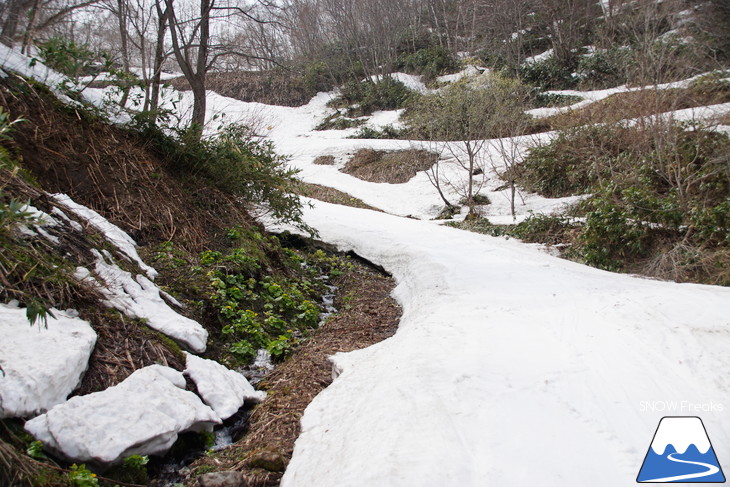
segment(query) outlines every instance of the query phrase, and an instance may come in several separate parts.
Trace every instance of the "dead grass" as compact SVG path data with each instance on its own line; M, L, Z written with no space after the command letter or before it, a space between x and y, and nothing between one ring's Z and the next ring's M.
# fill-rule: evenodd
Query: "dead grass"
M611 124L623 120L658 114L671 111L723 103L730 101L730 92L720 89L715 90L709 89L705 90L695 87L686 89L646 90L614 94L605 99L577 110L570 111L542 119L553 130L565 129L582 125L601 123Z
M294 72L278 69L279 70L257 71L253 72L241 71L226 73L209 73L206 79L206 88L224 96L247 102L256 102L273 105L296 107L307 104L318 91L328 91L330 87L322 84L316 85L307 82L304 77ZM174 88L180 90L190 90L189 83L182 77L168 81Z
M282 364L259 385L268 391L267 399L256 408L251 417L250 430L242 440L215 456L202 458L189 467L194 472L204 466L213 466L217 470L232 470L244 472L249 487L278 485L285 466L291 457L294 443L300 432L299 422L304 410L316 395L332 382L331 365L326 358L332 354L360 349L388 338L394 334L399 322L401 311L390 295L395 284L393 280L360 264L355 264L355 270L340 277L335 283L339 288L335 304L340 311L334 315L304 343L297 350L289 360ZM281 460L281 471L272 472L253 465L260 465L262 457L268 457ZM185 484L192 486L198 485L196 476L191 474Z
M12 149L42 188L51 193L66 193L77 202L93 209L126 231L142 246L152 242L174 240L188 251L199 252L217 243L225 242L225 230L237 224L249 225L251 220L236 199L210 187L202 187L200 181L183 181L168 170L164 160L148 148L138 135L106 124L85 113L61 106L46 90L34 86L17 77L0 80L0 106L10 114L11 119L22 118L26 121L14 125Z
M322 155L324 156L320 156L316 157L313 161L313 164L318 165L333 165L335 164L335 160L334 156L330 155Z
M303 191L303 195L312 198L325 202L335 204L357 208L367 209L377 211L382 211L369 205L368 205L361 200L339 190L321 185L309 183L302 183Z
M419 172L431 168L438 160L437 154L423 150L417 150L413 149L388 152L369 149L361 149L356 152L341 171L368 182L399 184L406 183Z

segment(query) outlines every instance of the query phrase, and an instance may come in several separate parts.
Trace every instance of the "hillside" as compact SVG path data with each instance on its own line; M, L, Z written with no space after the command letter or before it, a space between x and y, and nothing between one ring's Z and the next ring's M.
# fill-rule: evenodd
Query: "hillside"
M730 464L730 431L727 424L730 310L730 9L721 1L409 0L405 2L296 0L234 9L220 1L200 2L200 13L159 1L148 9L124 0L106 10L69 2L73 15L49 2L14 18L25 7L15 0L0 9L0 331L0 486L318 486L489 485L624 486L639 478L725 479L721 464ZM652 434L667 415L692 417L693 435L669 428L666 453L653 449ZM49 21L69 14L67 27Z

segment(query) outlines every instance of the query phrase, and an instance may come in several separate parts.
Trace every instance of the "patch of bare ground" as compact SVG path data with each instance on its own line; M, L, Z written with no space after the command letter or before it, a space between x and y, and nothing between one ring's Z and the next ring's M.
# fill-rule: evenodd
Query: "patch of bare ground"
M268 392L266 400L255 408L251 416L249 432L240 441L215 455L203 457L191 465L185 484L189 486L199 486L198 477L203 473L215 471L236 471L241 473L242 485L258 487L279 485L284 470L292 455L294 443L300 432L300 419L305 409L315 396L332 382L331 365L327 358L332 354L360 349L384 340L396 332L402 310L390 296L395 280L356 262L354 270L336 279L334 283L339 289L334 303L339 312L333 315L304 343L298 348L291 358L277 367L259 386Z
M322 155L324 156L320 156L316 157L313 161L313 164L318 165L333 165L335 164L335 160L334 156L330 155Z
M553 129L564 129L582 125L601 123L615 123L622 120L635 118L684 109L723 103L730 101L730 88L723 85L716 87L700 83L685 89L674 89L658 90L646 89L637 91L614 94L601 101L589 105L583 108L548 117L542 120Z
M369 182L399 184L406 183L419 172L431 168L438 160L438 155L429 151L412 149L395 151L381 151L370 149L361 149L356 152L346 164L342 171L358 178Z
M333 188L311 183L302 183L303 191L303 196L305 196L325 202L335 204L357 208L367 209L377 211L382 211L367 204L361 200L348 194Z
M206 88L224 96L237 99L246 102L257 102L272 105L298 107L307 104L318 91L326 91L332 88L325 83L315 80L309 80L295 72L282 69L274 69L265 71L241 71L222 73L208 73L206 80ZM176 89L181 91L190 90L189 83L182 77L167 82Z

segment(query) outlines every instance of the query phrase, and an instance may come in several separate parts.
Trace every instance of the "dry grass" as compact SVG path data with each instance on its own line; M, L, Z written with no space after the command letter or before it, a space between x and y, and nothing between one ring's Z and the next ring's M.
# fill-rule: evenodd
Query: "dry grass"
M358 178L369 182L399 184L406 183L419 172L431 168L438 160L437 154L423 150L417 150L413 149L388 152L369 149L362 149L357 151L347 163L342 171Z
M316 395L332 382L331 367L327 357L335 353L360 349L388 338L394 334L399 322L401 311L390 295L395 284L393 280L356 263L356 270L341 277L334 283L340 288L334 305L341 311L330 318L313 336L300 346L291 358L281 365L260 384L268 393L267 399L255 409L252 415L248 434L240 441L214 457L205 457L195 462L190 468L193 473L205 466L214 466L216 470L232 470L244 472L248 486L273 486L278 485L285 466L291 457L294 443L300 432L299 422L304 410ZM264 455L281 460L281 470L273 472L256 466ZM197 486L197 477L191 473L185 485Z
M588 124L601 123L613 123L623 120L658 114L671 111L723 103L730 101L730 92L722 90L703 90L696 88L657 90L645 89L645 90L614 94L601 101L589 105L583 108L570 111L542 119L542 122L547 123L552 130L564 129Z
M321 185L309 183L302 183L303 191L303 195L309 197L325 202L335 204L357 208L367 209L377 211L382 211L367 204L361 200L339 190Z
M324 156L320 156L316 157L313 161L313 164L318 165L333 165L335 164L335 160L334 156L330 155L322 155Z

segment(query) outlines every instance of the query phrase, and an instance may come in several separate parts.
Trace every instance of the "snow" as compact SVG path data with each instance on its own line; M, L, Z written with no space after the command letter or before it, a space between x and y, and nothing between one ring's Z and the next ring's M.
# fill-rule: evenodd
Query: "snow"
M663 90L680 88L688 88L692 82L707 75L707 72L684 80L659 84L655 86L645 86L631 87L624 85L607 89L586 91L570 90L556 90L548 91L545 93L559 95L576 96L582 98L582 100L570 106L556 107L546 107L529 110L524 112L538 118L547 117L573 110L578 110L596 102L601 101L615 94L633 92L649 89Z
M184 372L196 385L199 394L205 403L211 407L222 420L227 419L235 414L243 405L245 401L261 402L265 399L266 393L262 391L256 391L244 376L238 372L231 370L217 362L186 353L186 368Z
M116 265L108 252L101 253L96 250L92 250L95 261L94 271L98 279L91 275L88 269L79 266L74 277L98 289L105 296L104 304L120 311L131 318L145 319L148 326L168 336L189 349L201 353L205 351L208 335L207 331L197 322L181 315L172 309L162 298L163 293L154 283L142 275L133 276Z
M469 65L461 71L457 73L453 74L440 76L436 78L436 81L440 83L451 83L456 82L466 77L474 77L478 76L484 72L488 72L489 70L485 68L479 68L473 65Z
M549 49L537 55L526 58L524 62L525 64L529 64L538 63L546 60L554 56L554 52L553 49Z
M338 378L309 405L302 419L302 432L281 485L285 486L508 485L531 485L537 480L546 487L573 485L615 486L632 484L661 413L641 412L640 401L670 398L730 404L729 354L730 288L670 283L614 274L558 259L516 241L493 238L375 212L320 203L305 212L306 222L319 230L322 239L383 265L399 282L395 295L405 311L395 337L365 349L332 357ZM718 453L730 461L730 431L722 413L715 410L703 415Z
M52 196L55 201L75 214L103 235L111 243L132 261L136 263L148 276L151 280L157 276L157 271L142 261L137 252L136 248L137 244L128 234L112 223L95 211L75 202L68 196L64 194L54 194Z
M393 79L402 83L408 88L419 93L426 93L430 91L423 82L421 76L397 72L388 75ZM372 82L377 82L383 77L379 75L375 75L370 78Z
M179 433L189 431L210 431L213 425L221 423L220 418L193 393L185 390L185 380L181 372L157 364L136 371L118 385L86 396L78 396L25 423L25 429L43 443L45 447L72 461L114 464L131 455L147 455L163 453L176 441Z
M45 84L52 88L69 81L66 77L55 71L9 47L0 43L0 66L6 70L12 71Z
M672 444L679 454L685 453L689 446L693 444L697 447L700 453L705 454L712 447L701 420L699 417L668 417L661 420L655 436L651 444L651 447L657 455L663 455L665 450L668 445Z
M31 327L26 316L26 309L0 304L0 370L0 418L33 416L45 411L66 400L67 396L78 386L87 368L88 361L96 342L96 334L88 322L77 318L74 313L51 309L52 316L48 315L45 328L39 320Z

